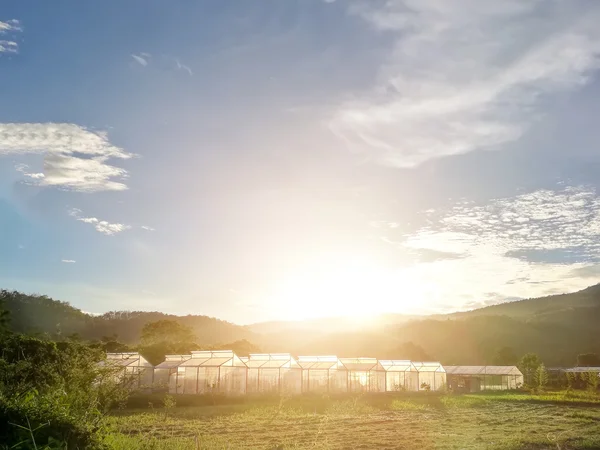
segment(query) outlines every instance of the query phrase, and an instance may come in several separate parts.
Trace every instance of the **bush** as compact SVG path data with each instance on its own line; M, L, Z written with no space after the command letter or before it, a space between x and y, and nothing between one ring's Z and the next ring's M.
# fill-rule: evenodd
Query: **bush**
M54 342L16 334L6 334L0 337L0 422L0 448L50 448L89 449L102 448L102 432L106 411L125 399L127 394L120 382L113 367L98 365L104 356L102 350L77 342Z

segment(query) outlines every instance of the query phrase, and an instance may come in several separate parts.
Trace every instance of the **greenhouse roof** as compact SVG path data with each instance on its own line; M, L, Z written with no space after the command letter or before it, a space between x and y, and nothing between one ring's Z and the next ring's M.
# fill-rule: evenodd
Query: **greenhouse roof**
M383 369L376 358L361 357L357 358L340 358L340 362L350 371L369 371L376 368Z
M220 350L218 351L192 351L190 359L181 362L180 367L217 367L225 365L245 366L244 362L232 351L228 350Z
M389 372L407 372L416 371L417 369L413 364L413 363L407 360L399 359L383 359L379 361L379 362L384 369Z
M169 369L178 367L185 361L191 359L191 355L166 355L165 359L166 360L159 364L154 368L159 369Z
M523 375L516 366L444 366L447 374L454 375Z
M272 354L250 354L248 358L242 358L243 362L250 368L277 368L294 366L292 367L299 367L297 361L288 353L276 353Z
M446 372L446 371L442 365L438 362L414 362L412 363L419 372Z
M121 367L144 365L150 365L139 353L135 352L128 352L126 353L107 353L107 357L106 361L101 363L104 364L114 366L123 366Z
M298 363L303 369L316 370L322 370L339 369L346 370L345 365L335 356L327 355L329 356L298 356Z

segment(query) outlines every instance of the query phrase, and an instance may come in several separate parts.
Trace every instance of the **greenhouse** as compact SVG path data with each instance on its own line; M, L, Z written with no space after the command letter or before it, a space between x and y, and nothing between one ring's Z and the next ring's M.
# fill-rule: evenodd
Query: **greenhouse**
M516 389L523 385L523 375L516 366L445 366L448 385L452 389L457 391L476 392L486 390L507 390Z
M172 394L182 392L185 369L179 367L182 363L192 358L191 355L166 355L165 361L154 367L154 378L153 385L155 390L163 391L167 391Z
M247 389L247 393L275 393L298 394L302 393L302 369L296 360L288 353L280 353L278 354L250 354L248 358L241 358L248 368Z
M371 358L362 357L358 358L341 358L340 361L346 368L348 372L348 392L385 392L386 388L386 371L376 358Z
M127 383L130 388L135 389L150 388L153 381L153 366L146 359L136 352L130 352L128 353L107 353L107 358L102 365L115 368L117 377Z
M413 362L414 367L417 369L418 375L418 380L417 385L419 390L441 390L446 388L446 371L442 365L438 362Z
M386 391L419 391L419 373L413 362L406 360L380 360L379 362L384 370L385 372L385 381Z
M340 360L335 356L299 356L298 363L302 369L302 393L323 393L328 392L332 393L348 391L348 370Z
M232 351L225 350L223 351L192 351L191 358L181 363L178 368L179 375L183 374L183 394L196 394L219 393L230 395L246 394L246 386L247 368L243 361ZM178 388L177 392L181 392Z

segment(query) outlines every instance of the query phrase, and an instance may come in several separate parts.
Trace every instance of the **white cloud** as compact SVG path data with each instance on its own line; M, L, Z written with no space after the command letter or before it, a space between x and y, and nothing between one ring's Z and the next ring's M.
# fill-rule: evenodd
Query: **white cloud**
M389 0L385 2L369 1L352 3L351 11L363 18L377 30L390 34L394 42L390 55L379 71L379 79L373 90L341 105L335 112L329 124L331 130L353 149L368 152L377 162L400 167L413 167L433 158L492 148L520 137L540 113L539 102L542 97L581 86L599 66L600 40L600 3L575 1L535 1L507 0L500 2L473 0L448 1L444 0Z
M451 304L455 308L480 306L510 298L534 297L582 289L600 279L600 214L600 198L593 189L582 186L553 190L541 190L513 197L494 200L485 205L466 202L456 204L445 211L431 211L426 213L431 225L392 244L408 250L428 250L460 254L461 258L443 259L427 263L419 263L401 270L401 278L416 290L427 288L426 297L429 302Z
M119 223L111 223L107 221L99 219L95 217L82 217L82 211L77 208L73 208L69 210L68 214L73 217L78 221L88 224L93 225L97 232L110 236L123 232L132 228L130 225Z
M147 231L156 231L155 228L148 226L144 226L146 225L142 226L141 227L141 228Z
M128 187L121 181L128 175L126 170L107 164L110 158L127 159L133 156L110 143L106 133L92 131L74 124L62 123L0 123L0 155L38 153L44 154L44 173L27 173L20 169L29 179L36 180L40 186L55 186L63 189L84 192L92 192L114 190L124 190Z
M5 22L0 21L0 35L11 34L13 35L18 32L22 32L22 28L18 20L13 19ZM5 53L18 53L18 43L14 40L7 39L5 40L0 40L0 54Z
M77 262L75 260L67 259L62 259L61 261L62 263L73 264Z
M190 67L186 65L179 63L181 62L177 59L174 61L176 61L177 69L182 70L184 70L188 72L191 77L193 74L193 73Z
M1 21L0 22L0 34L4 34L10 32L18 32L23 30L19 21L15 19L13 19L5 22Z
M138 54L131 54L132 59L144 67L148 65L151 55L147 53L142 53Z
M0 53L18 53L18 45L15 41L1 40L0 41Z

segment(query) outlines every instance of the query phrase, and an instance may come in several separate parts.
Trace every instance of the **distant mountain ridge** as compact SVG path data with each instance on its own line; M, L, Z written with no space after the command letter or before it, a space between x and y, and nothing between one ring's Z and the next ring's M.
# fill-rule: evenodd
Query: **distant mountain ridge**
M300 354L336 354L340 356L370 356L400 359L429 358L439 360L446 364L492 364L499 349L510 348L517 357L528 352L537 352L548 365L572 365L577 353L600 352L600 284L577 292L503 303L469 311L430 316L407 316L399 314L386 314L371 318L362 323L356 319L342 318L326 318L295 322L275 321L242 326L210 317L197 315L177 316L156 312L127 311L111 312L98 316L89 315L65 302L56 301L45 296L35 296L3 291L4 307L11 312L11 326L15 331L66 336L75 333L86 339L99 339L105 336L117 335L119 340L127 344L137 344L143 324L162 319L173 319L192 328L200 344L207 345L223 344L245 339L257 345L264 351Z

